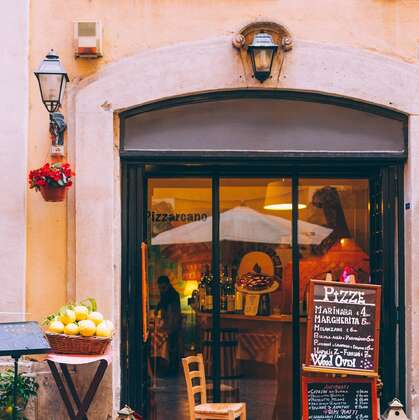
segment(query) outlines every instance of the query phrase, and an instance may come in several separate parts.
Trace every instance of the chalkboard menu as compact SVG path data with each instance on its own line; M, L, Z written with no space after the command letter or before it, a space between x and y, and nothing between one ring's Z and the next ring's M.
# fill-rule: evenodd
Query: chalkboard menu
M303 420L378 420L378 412L376 392L376 382L375 378L328 378L302 377L303 413Z
M377 372L378 366L379 333L380 317L381 287L376 285L350 284L312 280L309 287L308 300L308 317L306 366L337 371L344 370L353 373L363 374L367 371L372 372Z
M45 337L43 332L38 323L33 321L23 322L0 323L0 356L10 355L17 356L28 354L40 354L49 352L51 349L48 342Z

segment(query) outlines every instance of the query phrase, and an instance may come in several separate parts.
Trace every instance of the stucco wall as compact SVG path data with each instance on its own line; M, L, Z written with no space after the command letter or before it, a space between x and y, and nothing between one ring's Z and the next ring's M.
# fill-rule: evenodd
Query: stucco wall
M0 321L14 321L24 319L25 305L25 268L26 246L25 205L27 149L28 109L28 52L29 2L23 0L15 4L10 3L5 7L8 19L4 20L0 28L0 36L3 41L0 57L2 68L0 75L0 83L2 87L2 100L0 104L0 201L0 274L2 292L0 296Z
M77 166L76 185L70 192L67 203L45 203L37 192L28 191L27 292L27 307L32 319L40 319L69 299L93 295L97 297L107 316L117 319L119 314L119 228L120 224L117 134L117 112L121 109L164 97L214 89L245 88L249 85L243 76L241 63L230 43L230 36L250 21L266 19L277 21L287 26L296 41L296 46L287 59L277 88L299 89L346 96L387 106L416 115L419 111L419 78L416 64L418 36L419 4L415 1L363 0L319 0L315 2L304 0L270 1L258 0L196 2L188 0L127 0L123 2L111 0L32 0L30 14L30 73L34 70L47 51L53 47L59 54L72 82L69 86L64 112L69 125L67 145L69 161ZM49 158L48 116L41 103L35 78L29 73L30 101L28 163L30 168L39 166ZM74 59L72 51L73 19L100 19L104 27L104 57L98 60ZM114 402L118 399L119 387L118 359L106 384L112 383ZM411 186L416 172L413 165L407 179L410 200L415 203L418 195ZM417 375L408 367L409 391L416 389ZM415 246L409 239L419 235L419 227L412 222L407 248ZM419 416L416 394L412 392L411 408ZM416 314L412 312L408 319L409 331L414 327ZM415 358L415 343L409 343L410 357ZM412 257L408 270L413 273L416 267ZM415 156L415 141L410 152ZM259 86L254 80L250 85Z
M76 85L87 76L95 74L108 64L143 51L176 44L206 40L221 36L230 36L248 22L265 19L279 21L287 26L295 39L365 50L389 56L405 62L416 62L419 32L417 25L419 18L419 9L417 1L359 0L320 0L313 2L302 0L273 1L269 0L242 0L238 2L219 0L204 2L192 2L188 0L128 0L124 1L82 0L32 0L30 10L30 72L32 72L49 49L54 48L59 54L73 84ZM73 232L66 223L67 209L71 220L74 205L44 203L39 195L31 191L28 195L28 236L27 309L36 318L41 318L61 303L74 297L74 286L65 283L68 274L74 281L75 270L72 252L67 253L67 239L72 240ZM49 140L47 114L41 103L35 78L30 74L29 156L28 161L30 168L37 167L47 160ZM73 21L79 19L96 19L102 22L104 29L104 57L96 60L74 58L72 49ZM219 72L221 67L230 64L220 60L209 65L207 72ZM358 69L354 64L349 68L356 76L365 77L362 63ZM165 78L165 70L160 62L156 62L154 72ZM389 79L380 82L398 87L397 73ZM310 65L322 65L315 56ZM192 55L186 59L197 59ZM123 83L129 83L128 77ZM301 71L312 71L308 68Z
M145 50L223 36L230 36L247 23L255 20L266 19L279 21L287 26L295 39L357 48L388 55L406 62L415 62L417 57L419 9L417 1L359 0L319 0L314 3L303 0L282 1L244 0L237 2L222 0L197 3L185 0L170 1L166 0L153 1L129 0L124 2L95 0L32 0L30 11L30 37L31 41L29 69L31 73L49 49L54 48L59 54L73 84L77 85L85 77L96 73L106 65ZM66 284L67 270L72 278L75 272L74 266L66 267L73 255L67 255L67 235L72 235L66 223L67 208L65 203L57 204L44 203L39 195L31 191L28 195L28 235L27 310L37 318L41 318L61 303L74 297L74 289ZM29 148L28 163L30 168L37 167L48 159L48 116L41 103L35 78L30 74L29 82L31 111L29 117ZM72 51L73 21L79 19L96 19L102 22L104 29L104 57L97 60L75 59ZM220 71L216 66L223 66L228 63L220 61L211 64L207 72ZM164 69L161 62L155 62L155 72L164 76ZM398 83L394 80L387 80L383 83ZM313 65L319 65L314 56ZM351 71L357 72L357 68L352 67Z

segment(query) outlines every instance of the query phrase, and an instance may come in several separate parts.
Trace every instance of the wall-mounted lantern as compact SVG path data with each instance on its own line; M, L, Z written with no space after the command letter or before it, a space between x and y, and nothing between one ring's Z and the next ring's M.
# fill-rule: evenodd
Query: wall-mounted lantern
M281 25L271 22L257 22L246 26L234 37L233 44L240 52L245 72L246 78L254 78L258 80L262 83L270 79L274 82L278 80L284 57L284 53L292 49L292 42L291 37L287 29Z
M278 45L274 43L270 34L261 32L263 33L258 33L254 36L252 44L248 45L248 52L251 58L253 70L255 78L262 82L266 80L270 75L274 56L278 48Z
M69 80L68 76L59 59L58 55L52 50L51 50L40 64L38 69L34 73L37 78L39 85L42 101L50 115L50 131L52 139L51 155L64 155L64 134L66 127L64 116L58 111L62 105L66 84Z

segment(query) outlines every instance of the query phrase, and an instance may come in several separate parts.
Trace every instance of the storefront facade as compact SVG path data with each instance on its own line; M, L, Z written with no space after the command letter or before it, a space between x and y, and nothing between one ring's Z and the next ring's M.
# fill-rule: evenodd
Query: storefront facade
M115 151L113 151L113 158L115 163L115 158L117 162L118 162L120 158L121 157L116 154L115 155ZM128 157L129 155L129 153L124 153L124 151L122 151L121 154L123 158L123 159ZM168 158L168 154L170 157L170 153L168 153L162 158L164 159L162 160L167 162ZM178 95L161 95L161 97L167 97L176 96ZM230 48L229 45L226 45L223 43L222 47L220 46L221 48L227 47L225 48ZM240 85L236 86L235 85L235 89L240 89ZM105 84L109 85L109 81L104 81ZM140 188L141 180L140 182L139 180L140 184L139 183L137 187ZM373 73L377 75L378 68L377 70ZM124 108L133 108L130 106L128 106ZM231 86L225 86L224 89L227 87L231 88ZM116 140L119 140L120 136L118 134L118 138ZM113 166L117 168L120 167L118 166L120 165ZM396 385L394 382L394 386L400 387L398 386L400 385ZM146 155L147 153L146 154L143 150L143 155ZM371 157L369 157L370 162L371 164ZM382 71L382 67L380 64L380 68ZM174 152L174 156L176 156L176 152ZM149 101L145 101L142 103L147 102L151 102ZM153 161L153 165L154 164L157 162ZM403 118L401 115L401 120L403 120ZM96 100L96 103L98 103L98 100ZM404 132L406 133L406 131L404 128ZM400 379L403 381L404 381L404 379ZM92 205L94 204L92 201ZM139 170L137 169L136 169L137 171ZM397 210L400 211L400 210L401 209ZM222 44L221 42L219 43ZM365 65L365 60L364 63ZM205 69L205 64L204 67ZM308 89L311 90L313 89ZM109 123L111 122L110 120ZM88 285L84 286L85 287ZM115 141L115 137L114 140Z
M301 5L282 10L266 9L263 16L286 25L294 36L294 48L286 55L279 79L262 83L247 76L238 52L231 45L232 35L249 21L260 20L259 6L247 1L248 11L230 10L222 28L216 26L210 35L203 37L198 29L171 37L163 31L167 16L161 21L149 10L144 10L134 2L137 17L153 16L152 20L163 32L147 44L142 33L139 45L119 27L115 30L123 38L121 52L112 45L112 32L106 32L106 15L116 10L83 5L56 20L55 26L65 21L68 25L57 31L57 42L52 46L50 39L41 36L41 16L46 13L48 5L33 1L30 11L32 45L28 64L32 71L50 46L58 50L70 72L72 82L67 91L65 113L68 125L66 159L75 166L76 180L65 205L47 206L31 191L27 193L27 220L25 293L16 294L33 317L39 319L65 301L94 296L118 327L113 346L113 364L99 397L91 408L99 419L119 408L120 401L144 409L142 382L129 379L145 369L138 356L132 357L123 350L128 348L140 351L138 340L141 330L131 326L142 322L134 300L140 298L139 279L131 278L134 294L127 294L127 275L138 273L138 242L143 239L138 215L147 208L138 200L146 183L143 176L150 166L159 171L158 177L208 177L222 182L223 177L290 179L290 192L297 191L300 179L368 179L370 202L374 193L384 195L376 201L392 198L391 205L384 208L385 259L376 267L384 270L389 292L384 310L389 333L382 345L392 347L384 354L386 370L394 357L398 360L387 372L387 398L398 395L406 402L411 419L419 412L415 391L419 377L415 361L419 358L414 332L419 321L415 310L417 258L419 226L413 214L419 196L414 181L418 174L419 110L419 72L415 64L416 46L405 44L397 58L381 46L387 35L377 41L364 41L373 37L374 26L363 30L354 41L341 35L334 39L320 29L311 36L303 27L310 27L310 19L301 25ZM268 104L288 101L308 106L330 107L376 118L364 133L367 138L356 144L357 130L351 136L351 123L343 129L353 146L349 151L341 148L316 149L308 143L295 150L279 145L277 151L263 145L257 150L247 144L229 144L227 138L224 145L204 144L194 149L179 136L155 148L128 145L126 137L128 116L143 114L156 115L166 108L173 110L226 101L242 101L250 98ZM100 62L100 71L96 71L96 61L73 61L70 45L71 21L87 17L104 18L109 57ZM29 168L41 162L47 157L48 126L33 79L30 86L29 133L27 143ZM419 11L407 5L401 12L406 20L395 25L400 29ZM179 2L169 7L175 15L187 15L185 3ZM208 9L208 27L217 20L215 12ZM204 142L206 132L197 125L192 128ZM372 180L381 174L380 189L373 191ZM235 120L234 112L225 116L226 128ZM134 25L127 10L117 15ZM366 6L371 14L376 7L384 9L389 5L371 5ZM294 322L294 344L298 343L298 323ZM136 226L136 237L127 235L132 223ZM41 261L54 260L49 272ZM57 279L50 290L45 286L53 277ZM37 244L41 240L49 250L43 251ZM308 116L313 111L309 107L301 113ZM378 142L367 146L368 136ZM294 358L294 375L300 361ZM416 35L412 29L406 32L413 39ZM179 171L168 175L164 168ZM155 136L155 142L164 141L161 136ZM61 234L52 240L52 231ZM291 311L295 321L300 314ZM152 140L154 125L149 132ZM298 384L293 391L298 396Z
M223 286L217 293L222 307L188 310L188 305L183 304L182 349L185 354L204 353L208 371L214 370L214 389L217 383L216 364L218 368L219 399L228 398L223 392L228 384L246 400L250 418L272 416L282 418L299 418L301 364L305 361L306 291L310 278L323 279L329 270L337 281L346 264L356 268L359 282L377 284L383 286L383 304L388 310L383 313L380 374L384 384L382 399L397 395L404 400L405 380L404 317L397 319L396 312L404 313L404 253L403 169L407 121L404 115L381 110L345 100L300 92L236 90L190 96L150 104L121 113L122 206L122 260L121 323L127 331L122 348L122 373L122 398L144 412L157 404L157 414L165 416L177 406L163 398L166 391L150 393L147 379L150 373L142 369L155 352L165 358L160 350L141 344L143 334L136 326L143 320L132 316L132 310L146 293L152 307L158 302L157 277L168 274L181 297L189 298L199 279L188 267L204 272L206 264L217 278L239 277L256 263L279 279L279 291L270 293L270 313L253 317L242 310L222 308ZM282 189L281 199L291 200L295 211L271 209L266 205L270 187L279 185ZM142 284L140 249L141 242L148 244L148 290L136 289ZM270 217L276 220L271 229L288 220L292 229L271 236L264 228ZM370 146L375 137L385 144L386 151L382 153L378 144L370 151L355 150L369 144L361 139L367 131ZM173 379L163 384L175 396L179 383ZM324 240L313 221L329 227ZM201 233L206 223L212 230L212 238ZM278 371L273 377L267 372L271 366ZM228 360L230 347L234 348L232 360ZM282 355L277 362L275 345ZM259 150L250 149L256 139ZM212 341L204 337L212 329ZM266 397L260 397L261 388L265 389ZM269 316L273 307L279 313ZM291 137L293 150L287 149Z

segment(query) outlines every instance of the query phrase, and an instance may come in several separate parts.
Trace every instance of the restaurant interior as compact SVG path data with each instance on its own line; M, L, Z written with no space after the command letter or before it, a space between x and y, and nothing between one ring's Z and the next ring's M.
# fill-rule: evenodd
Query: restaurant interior
M298 222L292 221L292 178L219 178L219 215L213 219L213 184L211 177L181 178L148 178L147 238L148 326L150 337L148 368L150 379L150 410L155 419L189 419L188 398L181 357L203 353L209 402L212 396L214 373L219 376L221 402L244 401L247 405L247 417L251 419L292 419L293 397L293 352L300 352L301 361L305 359L306 292L310 279L370 283L370 235L369 180L365 178L299 178L298 183ZM298 239L300 349L294 349L293 304L293 235ZM213 246L213 223L219 223L219 251L219 327L216 335L213 328L214 305ZM220 367L213 370L213 337L219 337Z

